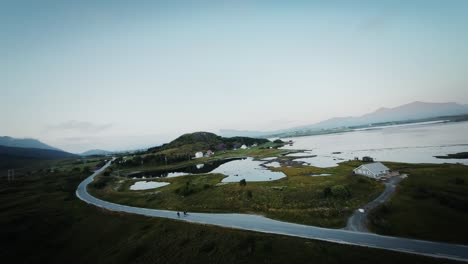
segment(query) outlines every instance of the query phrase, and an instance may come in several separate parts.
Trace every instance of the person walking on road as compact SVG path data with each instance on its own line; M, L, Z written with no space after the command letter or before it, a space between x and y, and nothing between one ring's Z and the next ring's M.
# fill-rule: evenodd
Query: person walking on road
M180 214L181 213L177 212L177 215L180 219Z

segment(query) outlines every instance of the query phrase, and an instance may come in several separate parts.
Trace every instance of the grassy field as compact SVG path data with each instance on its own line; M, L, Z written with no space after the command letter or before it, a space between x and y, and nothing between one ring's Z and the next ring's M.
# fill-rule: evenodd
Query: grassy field
M275 181L263 182L247 182L244 187L237 183L231 183L219 185L224 176L219 174L197 175L154 179L154 181L170 182L171 184L161 188L142 191L133 191L128 188L136 181L121 177L105 176L99 176L95 183L89 185L89 191L94 195L103 199L118 203L142 207L197 212L236 212L260 214L273 218L293 222L326 227L344 227L347 219L355 209L367 203L379 195L383 189L383 185L377 182L364 177L350 175L353 169L361 163L353 162L341 163L338 167L325 169L306 166L286 167L273 169L286 173L287 177ZM333 176L318 177L307 176L313 173L329 173Z
M450 164L438 165L412 165L390 164L393 168L401 170L409 174L409 177L401 182L394 197L387 203L377 208L370 214L371 220L371 229L377 233L391 235L410 237L422 239L443 241L468 244L468 166Z
M13 182L0 181L0 255L3 263L230 263L326 263L456 263L450 261L374 249L335 244L311 240L192 224L169 220L109 212L86 204L75 197L75 191L78 184L86 175L76 171L50 173L43 170L26 177L19 177Z

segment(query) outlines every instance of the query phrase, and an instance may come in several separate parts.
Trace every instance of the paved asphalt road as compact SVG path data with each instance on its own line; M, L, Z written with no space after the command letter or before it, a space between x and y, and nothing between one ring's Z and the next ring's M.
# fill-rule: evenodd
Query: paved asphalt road
M385 183L385 188L382 194L378 196L378 197L361 208L359 208L364 210L364 212L360 212L358 208L352 215L348 220L345 229L352 231L361 232L369 232L367 227L368 221L368 213L374 208L383 203L389 199L396 189L396 185L407 175L402 175L398 176L395 176L389 179Z
M186 216L182 216L178 217L175 211L148 209L122 205L109 202L98 199L91 195L87 191L87 185L93 181L94 177L110 165L110 161L104 167L97 171L82 182L78 187L75 194L82 200L90 204L109 210L149 216L173 219L196 223L268 233L278 234L333 242L343 244L348 244L367 247L376 248L421 255L464 261L468 261L468 246L445 243L417 240L395 237L384 236L368 233L356 232L339 229L330 229L284 222L273 220L259 215L241 214L190 213Z

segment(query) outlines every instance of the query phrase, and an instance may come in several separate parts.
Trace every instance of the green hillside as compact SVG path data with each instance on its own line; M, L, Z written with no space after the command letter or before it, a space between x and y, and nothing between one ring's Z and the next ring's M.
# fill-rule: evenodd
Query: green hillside
M220 150L237 148L244 144L249 146L255 144L262 144L270 141L266 139L243 137L239 137L225 138L209 132L196 132L185 134L166 144L148 149L148 152L153 153L160 152L166 154L191 154L197 151L216 150Z
M23 158L30 159L57 159L70 158L74 158L78 157L77 155L62 151L46 149L33 148L13 147L0 146L0 156L2 160Z

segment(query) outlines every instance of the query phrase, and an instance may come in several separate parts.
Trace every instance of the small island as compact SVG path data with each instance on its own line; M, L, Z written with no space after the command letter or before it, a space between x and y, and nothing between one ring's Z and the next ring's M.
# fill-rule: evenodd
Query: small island
M443 159L468 159L468 152L459 152L461 153L449 154L448 154L444 156L435 156L436 158Z

